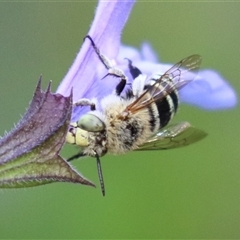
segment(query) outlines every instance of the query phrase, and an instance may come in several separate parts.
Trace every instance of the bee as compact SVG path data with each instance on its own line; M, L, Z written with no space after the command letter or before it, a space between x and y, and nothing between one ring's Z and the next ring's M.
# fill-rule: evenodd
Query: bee
M181 147L195 142L200 140L207 135L204 131L194 128L187 122L182 122L166 127L177 111L179 104L178 90L190 82L196 77L202 58L198 55L192 55L181 60L162 75L158 74L148 77L141 73L139 69L133 65L131 60L128 59L128 67L133 80L131 87L124 92L127 82L127 77L122 70L112 66L110 61L99 50L90 36L86 36L90 41L97 55L108 71L107 75L111 75L121 78L114 92L106 96L100 100L100 109L96 109L95 103L89 99L81 99L74 104L74 107L85 106L90 106L90 111L81 117L77 122L71 123L66 138L66 142L80 146L82 150L81 152L68 159L68 161L84 156L90 156L96 158L99 177L103 196L105 192L103 177L100 162L100 158L107 153L114 154L123 154L133 150L157 150Z

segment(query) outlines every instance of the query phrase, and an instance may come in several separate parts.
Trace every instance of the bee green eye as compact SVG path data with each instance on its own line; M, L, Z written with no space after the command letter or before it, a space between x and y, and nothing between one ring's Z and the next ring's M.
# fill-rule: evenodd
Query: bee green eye
M99 132L105 129L105 126L103 122L96 116L92 114L85 114L85 115L81 117L77 123L78 127L86 131L91 132Z

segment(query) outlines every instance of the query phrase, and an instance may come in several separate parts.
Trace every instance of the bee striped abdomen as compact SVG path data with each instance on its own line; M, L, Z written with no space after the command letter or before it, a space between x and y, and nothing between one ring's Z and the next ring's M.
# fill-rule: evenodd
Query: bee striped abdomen
M158 108L156 111L156 105L155 103L147 107L149 115L149 121L150 131L154 133L155 132L159 129L159 123L160 125L159 119Z
M154 104L156 105L159 119L160 120L158 128L159 129L167 125L177 111L179 102L178 97L178 90L173 87L173 83L169 80L165 81L170 87L170 89L173 89L168 93L166 93L166 96L157 100L156 100ZM156 92L163 91L164 91L165 87L161 85L155 87L156 89L157 87ZM150 112L152 111L149 111L150 115L152 115L151 120L152 126L156 122L155 117L156 119L155 113L153 116ZM145 86L146 89L150 87L151 86ZM149 106L149 108L152 108L152 106Z
M160 121L160 128L161 128L167 125L168 123L172 118L175 114L177 110L178 106L178 99L177 95L174 90L172 93L171 93L161 100L157 101L156 103L159 115Z

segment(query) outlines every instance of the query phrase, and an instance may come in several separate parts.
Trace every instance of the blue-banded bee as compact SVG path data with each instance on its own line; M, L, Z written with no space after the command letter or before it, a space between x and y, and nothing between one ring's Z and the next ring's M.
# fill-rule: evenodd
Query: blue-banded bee
M193 127L187 121L166 127L169 122L177 111L179 103L178 90L183 87L195 78L201 62L201 57L198 55L192 55L180 61L162 75L156 75L149 78L141 73L137 67L133 66L132 61L128 59L128 66L133 79L131 88L123 92L127 82L127 78L121 69L112 67L109 60L103 55L99 51L91 37L87 36L91 43L96 53L108 71L107 75L111 75L121 78L114 92L100 100L100 110L96 109L95 103L88 99L81 99L74 104L74 107L90 105L91 111L84 115L76 123L71 123L66 140L68 143L75 144L81 147L82 151L78 154L68 159L69 161L82 156L91 156L97 159L98 172L103 195L105 195L104 185L100 162L100 158L107 153L116 154L122 154L132 150L156 150L174 148L184 146L195 142L206 136L206 133Z

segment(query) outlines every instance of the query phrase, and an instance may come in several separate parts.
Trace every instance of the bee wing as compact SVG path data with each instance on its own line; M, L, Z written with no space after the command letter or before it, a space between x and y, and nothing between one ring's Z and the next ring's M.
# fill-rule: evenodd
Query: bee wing
M176 124L172 124L167 127L162 129L155 135L150 138L146 143L141 146L140 146L138 150L161 150L175 148L182 147L196 142L202 139L208 135L205 132L190 125L190 123L186 122L181 122Z
M128 111L135 112L151 104L156 101L165 97L173 91L181 88L191 81L196 77L199 67L201 63L201 55L192 55L188 57L183 59L172 67L156 80L156 82L152 85L137 99L131 104L127 108Z

